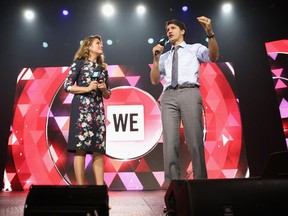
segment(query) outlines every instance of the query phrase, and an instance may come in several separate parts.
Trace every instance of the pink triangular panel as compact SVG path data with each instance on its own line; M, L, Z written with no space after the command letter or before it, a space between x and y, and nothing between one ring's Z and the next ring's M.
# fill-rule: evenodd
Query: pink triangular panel
M281 69L273 69L271 70L274 75L278 77L280 77L283 71L283 68L279 68Z
M222 172L226 178L235 178L237 171L237 169L222 169Z
M211 170L217 170L221 169L214 159L213 157L210 157L206 163L206 164L210 171Z
M88 166L92 161L92 155L87 155L85 159L85 170Z
M104 179L107 186L110 187L110 186L114 179L117 173L112 172L106 173L105 171L104 175Z
M121 179L121 180L125 186L127 190L142 190L143 188L143 187L137 176L134 172L121 172L123 173L118 173L118 174Z
M67 94L67 96L64 101L63 104L71 104L72 100L74 96L74 94Z
M112 66L108 66L108 69L109 77L125 77L125 75L122 71L118 65L110 65Z
M135 86L139 80L140 78L140 76L126 76L127 81L128 81L131 86Z
M217 74L211 66L211 64L203 64L201 70L202 68L202 75L205 74L205 76L202 76L201 79L202 84L204 84L205 83L207 87L211 85L208 84L212 84L216 82L214 81L217 76Z
M281 119L282 118L287 118L288 116L288 109L286 108L280 108Z
M285 83L284 84L282 80L278 80L276 84L275 89L286 88L287 87Z
M48 104L43 104L42 106L41 104L42 111L39 115L39 117L41 117L46 118L48 114L47 113L49 112L49 108L50 109Z
M54 118L57 123L58 126L61 131L63 129L66 124L67 126L67 123L70 118L67 116L58 116L60 117L56 117Z
M212 110L216 110L220 102L220 101L216 92L212 90L207 94L206 100L208 104L209 104Z
M35 79L33 74L30 68L26 71L26 72L22 77L21 79L24 80L28 80Z
M211 155L213 152L215 148L216 146L217 148L217 141L205 141L205 150Z
M239 122L237 121L231 113L229 113L229 115L227 119L227 126L240 126Z
M228 141L228 139L223 133L222 136L222 140L224 147ZM228 135L229 135L229 134L228 133Z
M66 142L68 142L68 138L69 130L62 130L61 133L62 133L64 138L65 138Z
M6 173L6 175L10 183L12 181L16 174L17 173Z
M15 145L13 144L19 144L18 140L14 133L10 136L11 138L11 144Z
M286 100L283 98L280 104L280 107L284 108L288 108L288 104L287 100Z
M279 53L269 53L269 56L274 60L277 58L278 54Z
M152 172L155 178L159 184L160 185L162 186L164 183L164 172L163 171L161 172Z
M30 130L29 133L31 134L31 138L32 138L35 144L37 144L41 138L41 137L44 133L44 131L40 130Z
M18 107L20 111L20 114L21 112L22 116L26 116L25 115L28 110L30 106L29 104L22 104L24 105L19 104Z

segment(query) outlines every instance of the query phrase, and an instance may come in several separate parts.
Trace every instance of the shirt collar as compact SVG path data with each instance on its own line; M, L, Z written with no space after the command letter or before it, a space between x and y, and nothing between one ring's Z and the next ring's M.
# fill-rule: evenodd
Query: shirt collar
M184 40L183 42L181 42L178 46L182 47L183 48L188 45L186 43ZM171 46L171 52L172 50L174 46Z

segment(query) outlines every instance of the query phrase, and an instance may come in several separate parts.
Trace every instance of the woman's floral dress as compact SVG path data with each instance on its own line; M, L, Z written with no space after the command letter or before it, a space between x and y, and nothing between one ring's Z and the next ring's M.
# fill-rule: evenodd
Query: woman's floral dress
M89 93L75 94L71 103L70 121L68 138L67 151L74 152L77 150L82 150L89 154L96 152L105 154L106 146L106 131L104 107L103 99L101 90L97 90ZM75 60L70 67L68 75L64 82L64 90L68 92L70 87L75 83L79 86L89 86L89 85L93 78L93 72L98 71L100 72L102 78L106 84L108 90L109 90L108 73L103 67L91 61Z

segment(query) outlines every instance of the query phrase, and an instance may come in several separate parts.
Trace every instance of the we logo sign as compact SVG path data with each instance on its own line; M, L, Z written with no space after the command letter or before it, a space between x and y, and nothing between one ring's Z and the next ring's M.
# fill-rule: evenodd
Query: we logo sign
M142 157L150 152L158 143L162 134L162 129L160 109L157 101L148 93L138 88L130 86L123 86L111 89L111 97L104 101L106 120L106 154L113 158L124 160L134 159Z
M107 106L107 120L110 122L109 127L107 127L107 134L106 141L129 141L133 140L135 141L140 140L144 140L144 110L143 105L124 105L120 106Z

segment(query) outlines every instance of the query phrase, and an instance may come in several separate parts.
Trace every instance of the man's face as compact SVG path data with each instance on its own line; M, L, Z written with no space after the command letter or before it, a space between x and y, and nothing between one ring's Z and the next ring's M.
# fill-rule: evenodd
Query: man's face
M180 27L174 24L169 24L166 28L166 32L169 39L169 41L171 44L175 44L177 42L182 42L184 39L183 34L184 36L185 30L181 30Z

